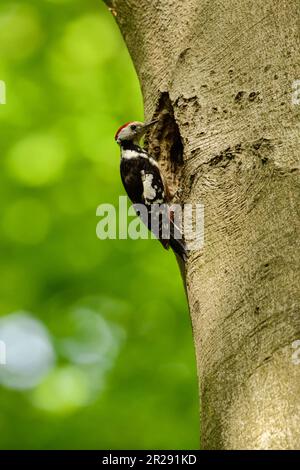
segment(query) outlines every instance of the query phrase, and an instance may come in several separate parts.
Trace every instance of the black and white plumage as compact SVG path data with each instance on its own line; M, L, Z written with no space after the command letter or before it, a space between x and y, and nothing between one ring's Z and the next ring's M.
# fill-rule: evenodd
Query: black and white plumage
M169 204L169 191L162 175L157 161L146 152L139 144L140 140L150 126L158 121L153 121L147 124L136 121L127 123L118 129L115 138L121 149L121 159L120 168L121 178L125 189L130 199L134 205L144 205L146 208L146 215L141 213L137 210L138 214L150 230L152 230L165 248L171 247L177 255L186 261L186 248L180 231L173 221L173 214Z

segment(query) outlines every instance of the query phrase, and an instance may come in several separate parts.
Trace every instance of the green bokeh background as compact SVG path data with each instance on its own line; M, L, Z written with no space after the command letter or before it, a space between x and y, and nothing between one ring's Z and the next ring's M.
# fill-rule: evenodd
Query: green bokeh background
M199 440L197 384L190 321L181 280L174 256L163 250L156 240L99 240L96 236L96 207L103 202L118 205L118 197L124 194L119 175L119 151L113 139L116 128L128 120L143 119L142 99L135 71L114 19L101 0L0 0L0 79L6 83L6 105L0 105L1 153L0 191L1 216L0 244L0 320L13 323L22 317L37 320L48 336L54 354L52 363L32 386L25 385L31 344L26 344L29 354L18 388L3 380L5 365L0 365L0 449L138 449L197 448ZM10 349L6 359L9 366ZM43 356L35 351L35 358Z

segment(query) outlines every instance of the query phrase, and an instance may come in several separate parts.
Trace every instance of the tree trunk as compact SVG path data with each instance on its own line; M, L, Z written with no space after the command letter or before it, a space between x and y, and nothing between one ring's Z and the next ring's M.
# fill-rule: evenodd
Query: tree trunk
M205 242L202 250L193 252L186 265L186 284L193 327L200 392L201 414L201 448L206 449L300 449L300 366L293 359L295 341L300 339L300 285L299 272L300 192L299 173L300 107L292 84L300 77L299 51L300 9L298 0L114 0L106 2L112 9L133 59L141 83L147 119L159 115L160 124L148 139L149 150L158 157L173 189L182 188L181 199L183 203L204 203L205 213Z

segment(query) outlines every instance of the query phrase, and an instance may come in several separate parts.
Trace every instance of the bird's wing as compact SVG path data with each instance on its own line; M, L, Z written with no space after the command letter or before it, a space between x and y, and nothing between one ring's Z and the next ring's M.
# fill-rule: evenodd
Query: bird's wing
M161 204L165 202L165 196L164 185L159 170L154 166L149 168L145 168L141 170L141 175L143 187L143 192L142 196L145 204L155 204L153 203Z

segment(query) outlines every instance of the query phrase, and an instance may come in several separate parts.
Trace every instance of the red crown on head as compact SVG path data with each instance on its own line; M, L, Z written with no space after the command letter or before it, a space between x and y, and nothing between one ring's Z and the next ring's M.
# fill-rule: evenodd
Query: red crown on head
M134 121L129 121L131 122L128 122L122 125L117 131L115 135L115 140L117 140L119 134L122 130L123 129L133 122Z

